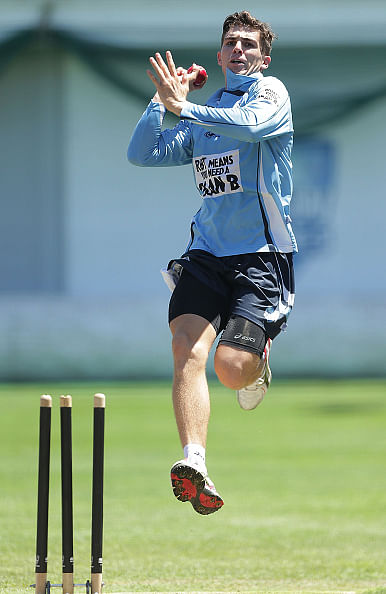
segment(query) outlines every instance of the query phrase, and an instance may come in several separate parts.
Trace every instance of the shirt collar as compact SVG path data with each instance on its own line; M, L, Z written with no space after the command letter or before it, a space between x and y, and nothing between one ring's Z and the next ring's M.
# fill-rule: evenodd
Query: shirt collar
M263 74L260 72L253 73L249 75L234 74L231 70L227 68L226 73L226 78L227 82L226 87L227 90L233 91L237 90L246 91L252 83L263 78Z

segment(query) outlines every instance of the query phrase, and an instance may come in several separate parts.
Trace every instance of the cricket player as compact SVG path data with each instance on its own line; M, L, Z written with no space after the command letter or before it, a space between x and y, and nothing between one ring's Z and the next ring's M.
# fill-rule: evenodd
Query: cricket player
M173 401L175 416L184 455L171 469L171 482L175 496L181 501L189 501L198 514L210 514L220 509L224 502L207 473L205 454L210 407L206 370L208 356L217 336L221 334L215 354L214 364L217 376L224 385L236 392L241 409L252 410L261 402L272 379L268 360L272 340L285 328L294 302L293 253L297 251L296 241L291 227L290 206L292 191L291 151L293 142L293 127L289 95L283 83L274 76L264 76L271 62L271 45L276 36L268 25L242 10L225 18L217 60L225 78L225 86L214 93L204 106L187 101L201 67L195 65L188 71L175 66L171 52L166 51L166 61L159 52L150 58L151 68L147 72L157 91L134 130L128 150L128 161L139 166L170 166L192 164L195 182L202 199L201 207L192 220L188 244L182 256L171 259L166 274L168 283L173 290L169 307L169 316L174 362ZM161 130L166 109L181 118L173 129Z

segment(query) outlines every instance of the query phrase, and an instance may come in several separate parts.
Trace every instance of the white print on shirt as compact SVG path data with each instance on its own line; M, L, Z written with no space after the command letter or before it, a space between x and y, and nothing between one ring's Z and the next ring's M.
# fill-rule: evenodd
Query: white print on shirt
M193 166L197 188L203 198L207 197L218 196L243 191L241 183L241 179L239 163L239 150L236 150L218 154L198 156L193 158Z

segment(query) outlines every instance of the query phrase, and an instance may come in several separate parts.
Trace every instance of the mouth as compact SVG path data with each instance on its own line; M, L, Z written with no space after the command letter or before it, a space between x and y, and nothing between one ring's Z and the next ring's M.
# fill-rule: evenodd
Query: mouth
M232 64L236 64L243 65L245 64L244 61L237 59L232 59L231 62Z

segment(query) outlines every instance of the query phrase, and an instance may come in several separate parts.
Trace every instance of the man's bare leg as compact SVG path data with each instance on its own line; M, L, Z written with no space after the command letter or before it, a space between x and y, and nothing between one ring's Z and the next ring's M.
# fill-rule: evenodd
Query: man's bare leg
M190 443L195 443L206 447L207 432L210 413L210 402L208 386L206 376L206 366L209 352L216 337L215 328L205 319L195 314L184 314L171 321L170 328L173 335L174 374L173 387L173 401L175 416L180 438L183 447Z
M223 501L207 474L205 460L205 451L210 410L210 400L206 374L206 365L209 352L216 337L216 332L211 324L202 317L192 314L184 314L171 321L170 326L173 336L174 375L173 390L173 401L175 416L182 446L188 454L184 459L174 464L171 470L171 481L174 494L178 500L190 502L197 513L204 515L211 514L222 507Z

